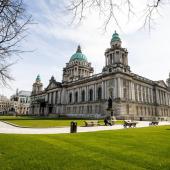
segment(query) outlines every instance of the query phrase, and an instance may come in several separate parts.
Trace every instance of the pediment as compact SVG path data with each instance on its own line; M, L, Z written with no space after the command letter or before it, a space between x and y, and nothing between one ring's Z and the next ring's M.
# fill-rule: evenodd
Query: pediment
M56 87L56 84L53 82L49 84L47 88L48 89L52 89Z
M162 87L167 88L167 87L166 83L162 80L158 81L157 80L157 84Z
M61 87L61 83L57 82L54 80L52 82L51 80L49 84L46 89L47 90L48 90L56 88Z

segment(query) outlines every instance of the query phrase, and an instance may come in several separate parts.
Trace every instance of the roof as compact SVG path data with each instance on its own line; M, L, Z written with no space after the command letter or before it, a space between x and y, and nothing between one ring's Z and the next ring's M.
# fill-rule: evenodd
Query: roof
M160 81L153 81L156 83L160 86L162 87L167 88L167 87L166 83L162 80L158 80Z
M0 95L0 101L8 101L9 100L6 96L2 95Z
M75 54L72 55L70 59L70 63L72 61L78 60L76 61L87 61L87 57L82 53L80 45L79 45Z
M37 81L41 81L40 75L38 73L36 80Z
M18 96L30 96L31 95L31 91L27 91L21 90L23 91L19 91Z
M121 41L121 40L118 33L115 31L112 36L111 42L120 41Z

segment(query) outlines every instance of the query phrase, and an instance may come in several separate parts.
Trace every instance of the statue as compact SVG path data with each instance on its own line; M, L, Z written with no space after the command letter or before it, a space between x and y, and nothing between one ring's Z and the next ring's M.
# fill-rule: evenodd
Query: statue
M112 101L111 97L109 97L108 102L108 109L112 109Z

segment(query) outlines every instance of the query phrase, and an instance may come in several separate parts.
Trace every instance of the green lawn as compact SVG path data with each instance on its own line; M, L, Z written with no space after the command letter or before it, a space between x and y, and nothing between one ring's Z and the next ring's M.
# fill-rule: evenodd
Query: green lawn
M41 117L23 116L0 116L0 120L2 120L19 126L26 127L39 128L56 127L61 127L70 126L71 121L76 121L78 125L79 126L83 126L85 125L84 120L75 120L58 118ZM118 120L117 119L116 124L123 124L123 122L122 120ZM99 122L101 125L105 125L104 124L103 120L99 120Z
M0 170L146 170L144 169L153 170L170 170L170 126L163 126L161 127L154 127L130 129L111 131L106 131L86 133L72 134L48 135L18 135L0 134Z
M29 116L4 116L0 115L0 120L16 120L20 119L18 120L23 119L35 119L35 117Z
M40 128L53 127L57 127L70 126L70 122L74 120L62 120L52 119L48 120L50 119L46 119L36 120L38 119L30 120L21 120L23 119L14 120L10 119L12 120L5 119L7 120L4 120L10 123L24 127L29 127ZM84 120L75 120L77 122L78 126L83 126L85 125ZM105 125L104 124L103 120L101 120L99 121L101 125ZM120 124L122 123L122 121L118 121L115 123Z

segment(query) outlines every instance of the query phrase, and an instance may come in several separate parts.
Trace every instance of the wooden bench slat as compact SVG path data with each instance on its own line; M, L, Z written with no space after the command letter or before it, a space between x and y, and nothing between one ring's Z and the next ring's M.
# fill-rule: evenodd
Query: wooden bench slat
M125 129L127 126L132 127L136 127L137 122L135 122L130 120L126 120L125 119L124 124Z
M92 120L88 121L83 121L85 122L85 126L94 126L97 125L95 126L99 125L99 121L97 120Z

